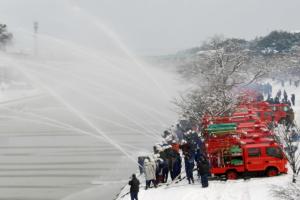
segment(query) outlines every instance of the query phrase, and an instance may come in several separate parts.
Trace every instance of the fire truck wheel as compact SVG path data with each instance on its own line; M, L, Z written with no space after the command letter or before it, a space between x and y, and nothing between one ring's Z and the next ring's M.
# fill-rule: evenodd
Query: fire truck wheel
M278 174L278 170L275 168L271 168L267 170L267 176L270 177L277 176Z
M234 180L237 179L237 175L236 171L231 170L226 173L226 178L230 180Z

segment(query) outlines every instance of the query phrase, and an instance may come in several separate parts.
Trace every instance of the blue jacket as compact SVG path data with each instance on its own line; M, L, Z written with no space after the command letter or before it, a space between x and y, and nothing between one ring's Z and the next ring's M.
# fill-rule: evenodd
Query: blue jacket
M203 151L204 153L203 143L201 138L199 138L198 141L198 146L202 153Z
M173 171L179 171L179 164L178 160L176 160L173 165Z
M141 172L144 164L144 160L138 160L139 168L139 169Z
M195 156L195 160L198 164L199 162L200 156L204 156L203 155L202 153L196 153Z
M156 173L160 173L161 169L160 166L160 164L156 163Z
M178 156L177 158L179 166L180 170L182 166L182 160L181 156Z
M191 158L187 160L187 164L186 167L187 171L189 169L194 169L194 159Z
M168 164L165 162L161 162L159 166L160 169L164 169L162 170L164 171L168 170Z

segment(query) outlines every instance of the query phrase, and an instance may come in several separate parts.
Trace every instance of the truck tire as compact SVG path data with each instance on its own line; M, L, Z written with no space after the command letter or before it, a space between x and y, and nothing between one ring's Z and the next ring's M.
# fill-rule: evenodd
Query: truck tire
M266 172L266 175L269 177L273 177L278 175L278 170L276 168L272 167L273 168L269 168Z
M237 175L236 171L232 170L228 170L230 171L227 171L226 175L226 179L233 180L237 179Z

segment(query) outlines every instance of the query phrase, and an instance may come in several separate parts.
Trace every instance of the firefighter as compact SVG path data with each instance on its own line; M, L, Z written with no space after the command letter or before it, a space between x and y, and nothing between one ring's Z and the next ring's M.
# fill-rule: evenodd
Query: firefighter
M182 162L182 156L181 158L180 153L177 153L177 158L179 166L178 175L181 174ZM181 176L179 178L181 181Z
M161 159L157 159L157 161L155 163L155 169L156 183L157 185L159 182L159 176L161 169L160 168L160 164L162 160Z
M166 155L164 151L163 152L163 148L158 148L159 156L163 161L166 161Z
M182 151L184 151L188 149L188 145L187 145L185 140L182 140L181 143L180 147L179 145L180 149L182 149Z
M168 164L164 161L160 161L159 169L160 167L162 174L163 177L162 178L163 181L161 182L165 183L167 182L168 176L168 172L169 172L168 168Z
M191 156L191 155L188 154L186 157L187 157L186 166L186 170L187 178L189 182L190 185L191 183L190 181L192 180L192 184L193 182L194 183L193 173L194 165L194 160Z
M203 152L204 152L203 142L203 138L202 138L201 134L199 134L198 141L197 140L198 147L202 153Z
M190 154L193 159L195 155L196 146L195 148L196 145L191 141L193 140L189 139L187 144L188 146L189 154Z
M200 150L201 149L197 149L197 153L195 155L195 159L197 167L197 174L198 178L200 178L200 171L198 169L199 169L200 161L200 157L203 156L203 155Z
M178 161L176 157L172 157L172 169L171 173L172 177L171 175L172 181L180 174L178 174L179 170L179 165Z
M178 153L179 151L179 143L174 140L173 139L172 145L172 149L175 149ZM176 155L176 154L175 153L175 155Z
M207 178L209 171L209 165L207 160L205 156L201 156L201 161L200 161L201 163L199 167L199 169L201 177L202 188L208 187L208 178Z

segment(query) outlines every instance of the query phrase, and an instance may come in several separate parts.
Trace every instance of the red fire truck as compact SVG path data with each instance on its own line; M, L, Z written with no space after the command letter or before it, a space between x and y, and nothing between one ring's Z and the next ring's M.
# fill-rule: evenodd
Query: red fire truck
M257 176L259 175L276 176L280 173L287 173L287 161L281 151L279 146L273 141L269 143L249 144L242 145L237 139L229 136L223 136L225 137L212 138L205 143L206 152L208 153L208 157L211 163L211 172L212 176L216 175L220 176L225 175L227 179L236 179L239 175L246 176Z
M284 103L276 104L270 104L266 102L262 101L263 102L252 102L248 104L240 105L237 107L240 109L244 109L248 108L249 109L253 109L253 108L260 111L260 113L257 113L260 118L262 118L262 120L264 120L263 117L268 118L268 121L272 115L273 114L274 116L274 121L279 123L283 123L283 122L286 118L287 112L289 112L290 108L288 104ZM264 110L264 112L261 111L262 110ZM272 113L270 113L271 111Z

